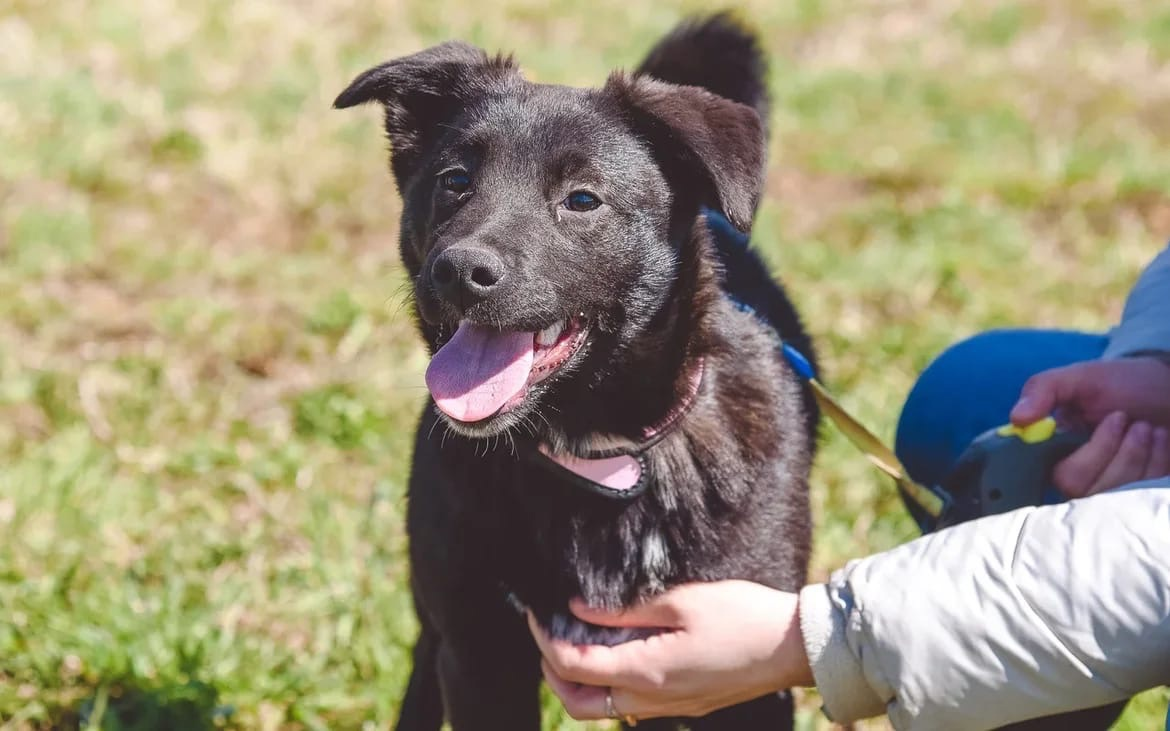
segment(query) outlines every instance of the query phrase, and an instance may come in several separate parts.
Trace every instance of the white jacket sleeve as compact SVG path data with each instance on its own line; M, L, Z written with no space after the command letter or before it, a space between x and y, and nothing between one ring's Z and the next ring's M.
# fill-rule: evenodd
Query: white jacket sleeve
M1170 681L1170 480L1162 479L1064 504L1024 509L963 524L845 566L826 584L807 586L800 595L801 629L827 716L840 723L886 712L896 729L985 729L1024 719L1106 704Z

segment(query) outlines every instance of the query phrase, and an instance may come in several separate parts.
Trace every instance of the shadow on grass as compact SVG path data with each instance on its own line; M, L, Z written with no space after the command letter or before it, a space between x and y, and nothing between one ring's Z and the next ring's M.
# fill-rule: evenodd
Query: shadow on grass
M220 703L218 688L195 679L181 684L161 684L146 686L136 679L102 683L91 696L81 703L72 718L65 718L59 728L98 729L105 731L152 731L163 729L170 731L204 731L228 727L235 708Z

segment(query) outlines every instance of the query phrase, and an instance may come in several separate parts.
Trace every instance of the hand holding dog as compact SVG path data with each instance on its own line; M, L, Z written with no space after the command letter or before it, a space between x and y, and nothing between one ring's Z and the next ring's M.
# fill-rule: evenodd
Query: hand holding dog
M643 604L618 613L602 612L575 600L569 608L579 619L599 625L619 627L659 627L667 630L657 635L615 646L578 646L550 638L529 615L529 625L542 653L544 676L571 716L580 720L606 718L606 691L612 689L613 708L621 715L642 719L666 716L696 716L794 686L812 686L813 678L799 628L798 596L746 581L723 581L679 586Z
M1089 442L1058 464L1053 473L1054 484L1068 497L1083 497L1133 482L1170 474L1170 363L1153 357L1135 357L1126 359L1090 361L1042 372L1029 380L1022 389L1021 397L1011 412L1012 423L1025 426L1057 410L1062 420L1086 425L1094 430Z

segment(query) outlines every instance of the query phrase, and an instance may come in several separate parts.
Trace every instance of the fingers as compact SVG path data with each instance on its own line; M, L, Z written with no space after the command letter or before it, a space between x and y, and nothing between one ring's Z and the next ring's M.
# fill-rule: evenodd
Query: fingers
M1114 412L1106 417L1094 431L1089 441L1058 464L1053 473L1053 480L1058 489L1069 498L1082 497L1088 494L1120 449L1125 434L1126 416L1119 412Z
M681 625L681 618L675 599L686 594L688 587L682 586L632 607L615 612L592 608L579 599L573 599L570 603L570 611L577 617L586 622L604 626L617 627L675 628Z
M547 662L542 661L542 669L544 677L550 688L560 699L568 714L576 720L595 720L609 718L609 709L606 702L606 695L610 694L610 702L616 718L631 716L639 720L643 720L671 714L671 710L661 704L652 703L643 697L619 687L604 687L577 684L560 677Z
M1154 429L1153 433L1150 458L1146 470L1145 479L1151 479L1170 475L1170 429L1161 427Z
M583 685L569 681L559 676L548 661L542 659L542 669L545 679L553 693L559 697L569 715L577 720L589 720L606 718L605 696L607 691L606 687ZM614 695L614 707L617 708L618 693Z
M1042 372L1029 379L1021 390L1021 394L1010 415L1011 421L1018 426L1025 426L1057 411L1074 420L1082 420L1090 424L1097 424L1111 411L1124 411L1130 418L1170 428L1170 369L1164 361L1154 358L1133 357L1110 360L1086 361Z
M1086 493L1090 495L1143 479L1145 474L1151 453L1152 439L1152 429L1146 422L1136 422L1127 429L1116 453Z
M1127 425L1125 416L1118 411L1106 417L1094 432L1088 443L1057 465L1053 474L1054 483L1069 498L1084 497L1142 480L1170 475L1170 430L1140 421Z
M1059 403L1067 399L1067 394L1072 390L1076 377L1076 371L1072 368L1059 368L1042 372L1030 378L1022 388L1020 397L1010 413L1010 421L1017 426L1027 426L1049 415Z
M611 647L599 645L574 645L564 640L552 639L529 612L528 617L529 628L543 657L558 677L570 682L596 686L627 685L637 680L631 669L638 665L639 652L646 644L641 641L634 641Z

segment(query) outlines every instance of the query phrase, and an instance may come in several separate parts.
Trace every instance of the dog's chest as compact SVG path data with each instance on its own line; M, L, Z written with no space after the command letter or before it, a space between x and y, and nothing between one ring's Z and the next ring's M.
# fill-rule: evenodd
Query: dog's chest
M645 495L627 503L608 501L593 494L575 492L572 486L552 482L542 471L521 468L504 484L481 487L489 489L498 488L504 496L489 514L480 514L493 525L480 525L493 536L492 569L499 579L500 586L520 604L531 608L560 635L602 642L610 635L573 621L566 611L570 598L582 597L594 604L616 607L659 592L687 575L688 554L660 517L661 508L653 496ZM612 641L624 641L628 636L614 636Z

